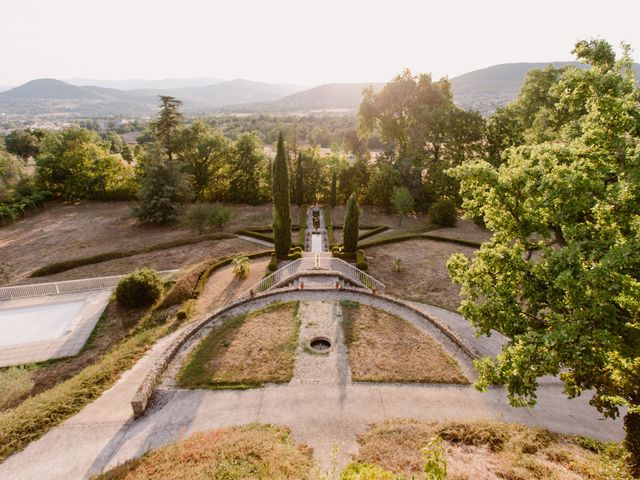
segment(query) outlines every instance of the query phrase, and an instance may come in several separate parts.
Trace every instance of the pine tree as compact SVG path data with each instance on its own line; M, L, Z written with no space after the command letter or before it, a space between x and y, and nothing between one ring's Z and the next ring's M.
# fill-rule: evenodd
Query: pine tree
M297 159L295 181L295 204L299 207L303 204L304 200L304 192L303 175L302 156L300 152L298 152Z
M276 157L273 164L272 183L273 215L273 229L276 254L282 257L288 255L291 244L291 223L290 210L289 181L288 162L283 135L281 132L278 139Z
M331 208L335 207L337 203L337 173L335 167L332 171L332 175L331 186L329 203Z
M179 217L182 202L190 200L192 195L186 175L181 172L179 162L162 159L160 152L154 149L148 153L149 158L145 160L140 172L140 188L138 192L139 205L135 210L135 214L142 223L157 224L166 224L175 223Z
M124 143L122 147L121 154L123 158L127 163L131 164L134 160L132 152L128 144Z
M179 127L182 125L184 118L180 108L183 105L181 101L171 96L160 96L161 103L159 117L151 124L157 140L162 147L169 160L173 160L174 145Z
M360 211L355 194L356 193L352 193L347 203L344 225L344 251L350 253L354 253L357 249L359 229L359 219Z

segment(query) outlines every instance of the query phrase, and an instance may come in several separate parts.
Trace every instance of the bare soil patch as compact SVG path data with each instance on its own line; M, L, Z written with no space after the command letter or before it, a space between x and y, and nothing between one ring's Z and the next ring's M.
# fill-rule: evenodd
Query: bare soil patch
M361 205L361 215L359 221L360 225L386 225L391 228L405 230L414 230L423 228L430 223L428 215L422 214L418 214L408 217L403 217L400 226L398 215L388 213L381 209L368 205ZM343 225L346 212L346 205L338 205L331 210L332 225Z
M152 244L167 242L194 234L182 226L162 227L152 227L139 224L130 212L135 202L83 202L74 203L50 202L44 209L27 216L14 224L0 228L0 283L14 283L24 278L33 270L47 264L119 250L129 250ZM271 224L271 205L250 206L246 205L230 205L234 212L234 219L224 230L233 231L241 227L256 227Z
M126 274L136 269L144 267L152 268L160 271L165 270L179 269L189 265L204 261L205 259L245 254L259 250L259 246L251 242L237 238L214 240L205 241L194 244L141 254L125 258L110 260L90 265L86 265L63 272L42 277L24 279L20 283L24 284L50 282L85 278Z
M450 238L477 242L481 243L489 241L491 238L492 234L489 230L479 227L471 219L458 219L456 224L454 227L440 228L436 228L428 232L430 235L439 236L446 238Z
M255 424L200 433L186 439L150 452L137 459L131 460L95 478L97 480L147 480L162 479L185 480L214 479L278 479L305 480L309 478L313 463L311 449L304 445L298 445L291 438L288 430L282 427Z
M270 257L251 259L249 274L243 279L237 278L233 273L233 268L230 264L214 272L201 294L197 300L195 310L196 314L205 314L214 310L232 301L264 277L270 259Z
M446 458L447 478L482 480L517 479L542 479L575 480L586 478L596 480L632 478L626 473L620 445L607 444L581 438L555 434L546 430L522 425L490 421L429 423L412 420L393 420L373 425L370 430L359 438L360 448L355 461L379 466L404 478L423 478L423 450L432 439L439 436L443 441Z
M366 253L369 268L368 273L386 285L385 292L405 299L417 301L437 306L452 311L456 311L460 303L459 287L451 282L446 267L446 263L451 254L460 252L470 257L476 252L474 248L451 243L438 242L425 239L415 239L367 248ZM401 260L402 270L398 272L393 271L393 262L397 259Z
M233 318L214 328L195 350L179 374L179 381L182 386L188 388L246 388L260 386L266 383L286 383L293 377L295 354L299 329L298 302L274 303L263 309Z
M469 382L454 359L447 354L434 339L421 331L407 321L383 311L369 306L343 302L343 328L353 381L443 383L468 384Z

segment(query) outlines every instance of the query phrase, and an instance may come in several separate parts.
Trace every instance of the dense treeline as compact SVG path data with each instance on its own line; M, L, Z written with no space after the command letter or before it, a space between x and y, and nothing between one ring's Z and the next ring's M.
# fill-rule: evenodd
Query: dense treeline
M319 202L331 204L345 203L353 192L361 203L370 204L405 215L412 210L426 211L438 201L461 202L459 181L448 172L453 167L478 160L485 160L496 166L502 163L505 150L528 142L553 141L570 136L577 128L585 107L579 102L557 104L560 93L556 83L575 68L556 69L550 68L529 72L517 100L486 119L474 112L455 107L448 79L435 80L428 74L414 75L408 70L401 73L379 91L366 90L357 117L241 116L225 116L185 121L179 100L163 96L159 118L147 123L137 122L98 132L99 124L90 122L56 132L18 130L6 136L6 150L25 160L35 159L34 185L58 198L69 199L125 200L148 196L163 190L164 181L172 185L172 201L263 203L271 200L271 160L265 152L264 145L274 145L280 132L285 135L290 176L290 197L295 204ZM120 134L145 128L134 148L124 142ZM160 217L167 221L175 216L178 206L174 204L173 213ZM329 154L319 148L332 146Z

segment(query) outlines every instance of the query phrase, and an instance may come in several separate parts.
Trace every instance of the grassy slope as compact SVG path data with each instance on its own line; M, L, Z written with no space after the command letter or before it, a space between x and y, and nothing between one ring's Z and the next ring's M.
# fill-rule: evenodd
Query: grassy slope
M309 478L313 462L311 450L303 445L298 445L290 438L288 430L281 427L254 424L240 427L234 427L197 434L186 439L151 452L138 459L131 460L102 475L94 478L98 480L146 480L163 479L184 480L215 479L280 479L305 480Z
M555 434L543 429L492 421L458 422L442 422L432 423L413 420L392 420L372 425L367 433L359 437L360 449L354 460L360 464L372 464L397 474L399 479L423 478L423 448L434 438L439 436L442 440L446 455L448 478L465 479L516 479L521 480L546 479L571 480L585 477L592 480L631 479L624 464L624 453L619 445L599 442L579 437Z
M178 375L181 386L189 388L244 388L262 385L266 383L285 383L292 378L299 329L298 302L274 303L263 309L233 318L214 328L211 332L192 353L189 360Z
M343 302L343 331L354 381L443 383L465 384L469 382L453 358L446 354L435 340L421 331L405 320L373 307Z

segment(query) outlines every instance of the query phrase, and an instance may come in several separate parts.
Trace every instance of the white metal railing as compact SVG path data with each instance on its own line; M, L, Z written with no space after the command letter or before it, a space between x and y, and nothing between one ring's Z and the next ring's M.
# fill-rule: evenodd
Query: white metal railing
M118 276L112 276L75 280L45 283L13 286L0 288L0 301L4 301L23 298L46 296L94 290L112 289L116 287L120 279L126 275L120 275ZM159 272L164 277L168 277L179 270L168 270Z
M335 272L339 273L353 282L357 285L361 285L379 293L384 293L385 285L371 276L352 265L340 259L331 257L325 257L317 254L312 257L303 257L292 262L263 279L242 294L239 298L244 298L253 296L271 289L297 274L307 271L325 271L329 275Z
M301 269L304 259L298 259L291 262L264 278L262 280L240 295L240 298L256 295L269 289L280 283L287 278L291 277Z
M330 266L330 270L342 273L343 275L357 283L359 283L366 287L379 293L384 293L385 285L371 276L357 268L351 264L338 258L330 257L323 260L329 260Z

